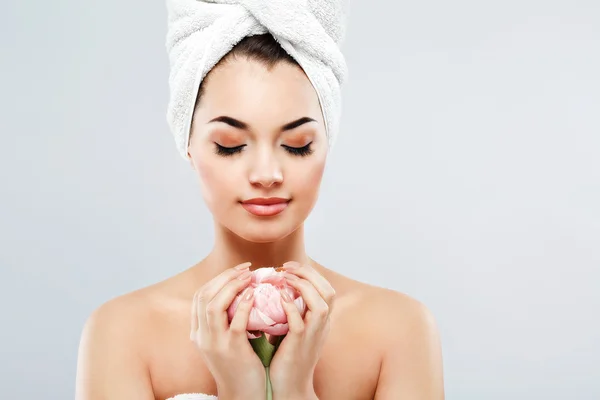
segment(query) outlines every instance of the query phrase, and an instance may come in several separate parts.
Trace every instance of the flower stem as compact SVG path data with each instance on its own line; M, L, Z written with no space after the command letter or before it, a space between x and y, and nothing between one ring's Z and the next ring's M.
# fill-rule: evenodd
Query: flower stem
M265 366L266 378L266 399L268 400L272 400L273 398L272 388L271 384L270 375L270 371L269 373L270 368L268 365L266 368Z
M258 356L262 363L265 368L266 376L266 396L267 400L272 400L273 397L271 380L270 379L270 364L274 354L283 340L284 336L277 337L274 344L269 343L264 334L258 338L249 340L255 352Z

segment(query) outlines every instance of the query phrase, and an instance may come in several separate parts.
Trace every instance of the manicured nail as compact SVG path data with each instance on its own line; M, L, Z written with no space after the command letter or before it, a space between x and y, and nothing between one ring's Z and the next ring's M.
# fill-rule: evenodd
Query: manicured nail
M291 296L287 293L288 292L284 290L280 292L283 299L287 302L292 302Z
M290 261L283 264L283 266L284 269L295 269L300 267L300 264L297 262L293 261Z
M247 288L244 293L243 295L243 299L244 301L248 301L253 297L254 293L254 292L253 288Z
M284 277L289 280L294 281L298 280L299 278L295 275L287 273L286 273Z
M251 266L251 264L250 262L246 262L246 263L241 264L233 268L240 271L247 269Z
M238 276L239 281L240 280L244 280L250 278L252 276L252 272L251 271L247 271Z

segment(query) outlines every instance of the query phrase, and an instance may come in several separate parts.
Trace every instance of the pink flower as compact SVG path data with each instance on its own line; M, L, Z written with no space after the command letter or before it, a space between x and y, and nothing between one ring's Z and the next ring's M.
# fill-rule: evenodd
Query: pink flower
M303 318L306 311L306 305L303 299L295 289L288 285L284 277L284 272L280 272L271 267L269 268L260 268L253 271L249 290L254 290L254 297L253 306L251 310L247 327L248 337L252 339L260 337L262 332L276 336L286 335L288 331L287 316L281 304L281 296L280 291L286 291L293 300ZM241 299L241 293L234 300L228 309L228 313L229 321L231 322Z

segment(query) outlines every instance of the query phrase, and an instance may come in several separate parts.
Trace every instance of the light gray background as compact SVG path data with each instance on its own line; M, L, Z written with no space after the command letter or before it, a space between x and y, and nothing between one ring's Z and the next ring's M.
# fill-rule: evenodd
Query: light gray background
M600 80L600 4L595 1L368 1L353 1L345 48L351 76L345 88L342 131L331 159L318 205L306 225L309 253L329 267L357 279L402 291L423 301L436 316L442 335L447 398L469 400L600 399ZM166 124L168 63L165 49L166 15L164 1L2 1L0 8L1 74L0 117L0 344L1 392L3 398L73 398L78 341L83 323L92 310L110 298L166 278L192 265L209 251L212 239L211 222L192 171L177 153Z

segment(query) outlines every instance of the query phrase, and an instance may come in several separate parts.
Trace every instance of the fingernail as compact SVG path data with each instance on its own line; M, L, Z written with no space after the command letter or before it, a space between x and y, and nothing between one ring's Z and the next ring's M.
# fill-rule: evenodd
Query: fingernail
M292 300L289 294L285 291L282 291L280 292L283 299L287 302L292 302Z
M253 288L247 288L244 293L243 296L243 300L246 301L250 300L253 296L254 295L254 291Z
M251 271L247 271L238 276L239 281L240 280L244 280L250 277L251 277L252 273Z
M284 277L289 280L294 281L300 279L297 276L292 274L286 273Z
M241 271L249 268L251 264L250 262L246 262L246 263L241 264L233 268L240 271Z
M283 264L283 266L284 269L295 269L301 266L300 265L298 262L292 261L290 261Z

